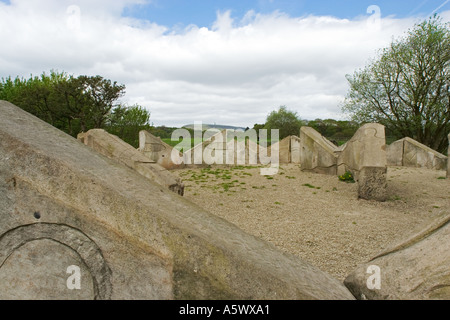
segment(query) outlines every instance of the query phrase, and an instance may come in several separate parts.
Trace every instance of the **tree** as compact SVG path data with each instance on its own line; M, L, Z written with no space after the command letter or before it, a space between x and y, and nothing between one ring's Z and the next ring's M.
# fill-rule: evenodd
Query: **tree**
M291 111L286 108L286 106L280 106L277 111L273 111L267 116L266 121L264 128L268 130L268 136L271 129L279 129L279 138L280 140L290 135L299 135L300 127L303 125L303 121L298 117L296 112Z
M265 125L266 124L254 124L253 128L252 129L256 131L258 142L259 140L259 133L260 131L258 130L264 129Z
M364 68L357 71L352 76L346 75L350 88L343 106L343 111L349 113L356 122L377 122L385 125L387 129L399 137L410 137L440 152L444 152L447 145L447 136L450 130L450 24L442 22L440 18L435 15L428 20L414 26L404 37L392 42L389 47L382 49L378 58Z
M330 119L324 119L326 120L318 119L308 121L307 125L313 128L321 134L329 139L340 140L347 140L353 136L359 127L358 123L351 121L346 121Z
M83 93L86 97L85 104L87 108L87 112L94 128L102 128L107 116L114 107L119 106L116 102L119 98L123 96L125 92L125 86L116 83L97 75L92 77L86 76L79 76L77 80L83 91Z
M31 75L29 79L16 77L13 81L10 77L3 79L0 85L0 99L9 101L25 110L71 135L75 135L82 131L86 131L93 128L103 128L111 110L119 105L117 101L125 93L125 86L99 76L83 76L75 77L64 72L59 73L52 70L49 75L43 73L40 77Z
M0 99L6 100L20 107L26 111L59 128L64 130L64 106L59 95L55 90L54 84L64 81L68 78L67 74L51 71L49 75L44 73L40 76L31 77L27 79L16 77L14 80L10 77L3 79L0 92Z
M106 120L105 129L110 133L118 136L124 141L137 148L139 145L139 131L144 130L150 130L150 112L141 106L136 104L132 106L126 106L120 105L114 108Z

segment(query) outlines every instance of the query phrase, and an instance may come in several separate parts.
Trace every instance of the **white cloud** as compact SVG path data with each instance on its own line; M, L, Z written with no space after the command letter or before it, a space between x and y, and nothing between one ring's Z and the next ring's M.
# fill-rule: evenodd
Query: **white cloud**
M211 29L189 26L180 33L155 24L121 17L123 7L143 2L130 0L108 1L73 1L40 0L36 1L14 0L10 5L0 4L0 41L3 45L0 52L1 76L26 76L54 69L74 74L100 75L127 85L126 100L131 104L136 102L148 107L154 124L179 125L200 121L246 126L264 122L267 114L280 105L285 105L305 119L340 117L339 103L348 90L345 75L364 65L379 49L389 44L393 36L401 35L418 20L412 18L406 19L382 18L378 29L373 27L373 22L364 11L359 19L351 20L315 16L291 17L278 12L266 16L250 11L240 20L233 19L229 12L219 12L215 23ZM442 16L447 19L450 15L448 11Z

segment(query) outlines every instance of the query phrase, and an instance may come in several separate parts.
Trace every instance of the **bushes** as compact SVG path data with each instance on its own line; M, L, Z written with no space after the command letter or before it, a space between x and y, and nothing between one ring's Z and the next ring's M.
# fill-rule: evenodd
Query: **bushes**
M350 171L346 171L343 175L338 176L339 180L344 182L351 183L355 183L354 177L352 173Z

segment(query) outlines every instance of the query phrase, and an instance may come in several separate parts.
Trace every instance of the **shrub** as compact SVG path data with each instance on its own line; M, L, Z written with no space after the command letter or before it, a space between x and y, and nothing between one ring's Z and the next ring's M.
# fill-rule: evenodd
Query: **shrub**
M350 171L346 171L343 175L338 176L339 180L342 181L349 183L354 183L355 181L353 175Z

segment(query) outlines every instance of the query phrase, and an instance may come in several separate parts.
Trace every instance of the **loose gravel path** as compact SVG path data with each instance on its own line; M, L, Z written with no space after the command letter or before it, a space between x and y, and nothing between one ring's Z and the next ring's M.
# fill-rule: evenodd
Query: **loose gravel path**
M450 179L445 179L446 172L419 168L389 167L387 175L389 200L385 202L380 202L357 199L357 184L339 181L336 176L332 176L301 171L299 165L284 164L275 176L262 176L258 167L243 166L229 167L214 166L206 168L184 169L172 171L182 178L186 186L185 197L214 214L228 220L247 232L272 243L280 249L298 256L339 279L343 280L359 263L364 263L381 251L399 241L423 224L429 222L441 212L450 208Z

